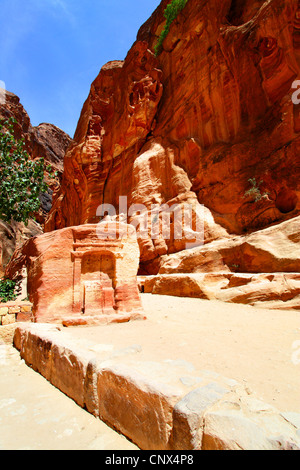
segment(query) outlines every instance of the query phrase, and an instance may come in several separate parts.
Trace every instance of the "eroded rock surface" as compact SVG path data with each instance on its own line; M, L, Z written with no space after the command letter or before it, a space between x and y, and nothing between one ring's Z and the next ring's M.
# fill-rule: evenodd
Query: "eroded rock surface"
M219 241L228 261L225 268L232 272L247 272L299 271L297 255L280 256L293 248L297 254L299 241L297 233L292 240L281 233L281 223L292 220L299 215L299 108L292 103L293 83L299 76L299 0L244 1L204 2L190 0L174 22L157 58L153 52L165 21L163 13L169 0L164 0L140 30L136 40L124 62L112 62L104 66L93 84L79 121L73 144L66 155L63 181L46 224L46 231L98 221L97 208L102 204L112 204L119 213L119 196L127 196L129 208L135 204L145 205L150 220L151 205L191 204L195 211L202 207L204 226L205 259L198 258L192 269L205 272L208 258L213 258L214 269L220 260L219 270L224 264L214 244ZM187 233L179 240L162 236L153 239L150 235L140 240L141 261L140 274L158 274L165 266L164 257L186 251ZM266 239L262 230L278 224L277 234L267 236L267 248L262 246ZM255 232L254 244L234 239ZM129 215L127 220L137 226L141 221L133 215Z
M44 158L46 166L50 166L52 174L57 172L57 177L53 178L49 178L48 171L45 172L45 179L49 185L49 189L47 193L41 196L42 203L39 213L35 215L37 220L31 219L27 227L22 223L7 223L0 220L0 276L3 275L5 268L15 249L21 246L28 238L41 234L43 231L43 225L52 205L52 193L58 189L63 171L63 161L66 149L71 144L71 138L62 130L51 124L43 123L36 127L33 127L28 114L21 103L19 97L10 92L5 91L5 102L0 104L0 121L5 121L12 118L15 119L14 130L16 139L24 139L26 149L32 159L37 159Z

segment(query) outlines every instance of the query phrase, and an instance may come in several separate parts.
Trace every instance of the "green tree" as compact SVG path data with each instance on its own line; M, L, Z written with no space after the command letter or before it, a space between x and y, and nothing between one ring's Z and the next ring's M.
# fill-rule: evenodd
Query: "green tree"
M31 160L25 149L25 144L24 139L18 140L15 138L13 125L16 121L11 119L0 124L0 219L10 223L13 219L17 222L23 222L27 225L30 217L39 210L41 204L40 195L48 191L48 186L44 179L45 164L43 157L37 161ZM47 171L51 172L51 167L47 167Z
M0 303L4 303L16 300L17 295L16 295L15 291L17 283L18 282L8 279L4 279L6 278L0 280Z
M172 0L170 4L168 4L164 12L164 15L167 21L165 27L162 32L155 47L155 53L157 57L161 52L163 43L168 34L170 30L171 25L173 22L177 17L180 11L183 10L186 5L188 1L189 0Z

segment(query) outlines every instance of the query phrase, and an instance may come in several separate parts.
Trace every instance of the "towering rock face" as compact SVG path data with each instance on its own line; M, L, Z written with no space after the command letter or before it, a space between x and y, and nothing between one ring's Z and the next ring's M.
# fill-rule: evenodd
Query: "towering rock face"
M53 173L57 172L58 176L54 179L49 179L46 172L45 176L50 188L49 194L43 198L41 211L38 217L40 223L44 223L46 217L50 210L52 202L52 192L58 189L62 177L63 169L63 161L65 153L72 140L64 131L51 124L43 123L36 127L31 126L30 118L20 101L20 98L12 93L5 91L5 102L0 105L0 121L5 121L11 119L15 119L14 130L16 139L24 139L26 150L32 159L37 159L44 158L46 166L50 166Z
M157 68L158 62L153 53L149 52L147 42L137 42L130 52L125 62L112 62L103 67L98 77L92 85L90 94L84 106L74 138L74 143L66 155L64 164L65 168L61 190L57 197L46 228L51 230L71 225L78 225L97 221L96 214L98 206L105 202L117 205L119 195L127 195L132 192L133 184L132 180L135 161L145 143L155 124L154 120L163 91L161 71Z
M137 39L124 62L113 62L104 66L91 88L90 94L83 108L73 143L66 155L61 189L57 194L45 229L49 231L97 221L97 208L102 204L113 204L118 212L119 196L128 196L128 205L144 204L149 212L153 204L192 204L196 210L203 204L205 245L219 238L228 239L264 229L271 225L292 219L299 214L300 168L298 154L300 143L300 108L292 102L292 84L300 75L300 3L296 0L209 0L205 2L190 0L172 25L159 56L155 57L154 48L165 23L164 11L170 0L163 0L152 16L139 31ZM164 238L162 234L156 239L147 238L140 241L141 257L141 272L158 273L162 257L185 249L186 241L184 234L181 242ZM128 222L137 222L132 214Z
M52 193L58 189L62 176L64 155L72 140L68 135L54 125L43 123L36 127L32 127L28 114L21 103L19 97L7 91L5 91L5 102L0 104L0 121L2 122L12 118L15 119L14 130L16 139L24 138L25 148L32 159L44 158L46 166L51 166L52 172L57 172L58 176L50 179L46 171L45 178L50 187L48 193L42 195L42 203L40 211L36 216L36 221L31 219L27 227L22 223L7 223L0 220L0 276L2 276L5 267L17 247L21 246L24 241L33 236L40 235L43 231L43 225L52 205Z

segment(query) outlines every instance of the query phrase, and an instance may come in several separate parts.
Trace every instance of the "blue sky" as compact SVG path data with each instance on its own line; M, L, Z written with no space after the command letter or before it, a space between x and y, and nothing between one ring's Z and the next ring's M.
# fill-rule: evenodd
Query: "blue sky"
M18 95L29 115L34 126L44 122L55 124L73 137L83 104L88 95L91 84L104 64L112 60L124 59L135 39L139 28L149 17L161 1L159 0L0 0L0 80L6 83L6 89Z

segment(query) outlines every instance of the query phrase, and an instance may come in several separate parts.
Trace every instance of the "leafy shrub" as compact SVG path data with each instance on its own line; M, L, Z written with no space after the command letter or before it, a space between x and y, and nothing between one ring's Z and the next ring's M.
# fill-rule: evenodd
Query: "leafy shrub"
M188 1L189 0L172 0L171 2L166 8L164 12L164 15L167 21L164 29L161 34L155 47L155 53L157 57L161 52L163 43L168 34L170 30L171 25L173 22L177 17L180 11L183 10L186 5Z
M15 120L11 119L0 124L0 219L10 222L13 220L27 224L30 217L39 210L41 205L40 196L48 190L48 187L44 180L44 159L42 158L37 161L32 161L24 148L25 144L24 139L16 140L14 133L13 124ZM51 168L47 166L47 171L51 172Z
M246 198L251 197L254 202L258 202L262 200L263 199L267 199L268 197L268 193L262 193L260 189L260 187L263 183L263 181L261 181L258 183L257 184L256 178L251 178L250 180L249 178L249 183L253 186L246 192L245 193L244 198Z
M10 301L14 301L17 297L15 293L16 283L17 285L16 281L13 281L9 279L1 279L0 282L0 301L1 303L5 303Z

